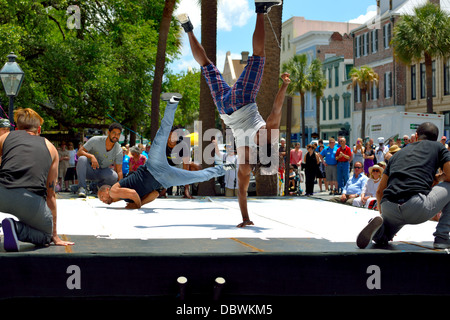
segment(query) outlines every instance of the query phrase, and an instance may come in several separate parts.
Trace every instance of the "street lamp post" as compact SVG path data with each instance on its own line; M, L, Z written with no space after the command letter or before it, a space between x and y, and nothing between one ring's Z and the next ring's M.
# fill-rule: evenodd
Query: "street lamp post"
M17 57L13 52L7 56L8 60L0 71L0 75L6 94L9 98L9 119L11 124L11 128L13 131L14 123L14 109L13 105L14 103L14 99L18 94L24 78L24 73L20 67L15 60Z

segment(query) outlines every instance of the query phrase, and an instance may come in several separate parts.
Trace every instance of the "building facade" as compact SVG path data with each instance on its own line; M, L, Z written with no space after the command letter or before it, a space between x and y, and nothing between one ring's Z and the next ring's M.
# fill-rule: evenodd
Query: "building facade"
M281 65L297 54L306 54L310 62L318 57L322 62L327 58L335 56L343 56L347 59L352 57L352 43L351 39L348 35L352 29L360 25L357 24L310 20L300 17L293 17L282 24L282 33ZM316 118L316 98L311 92L307 92L305 98L305 125L306 143L317 137L318 128ZM301 109L300 94L293 96L292 121L292 141L297 142L301 142L301 120L300 115ZM283 116L280 128L282 132L286 130L286 108L283 108Z

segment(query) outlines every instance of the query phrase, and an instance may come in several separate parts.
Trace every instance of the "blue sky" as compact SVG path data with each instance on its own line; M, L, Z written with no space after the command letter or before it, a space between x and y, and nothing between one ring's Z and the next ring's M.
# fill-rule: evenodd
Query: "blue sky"
M255 23L254 0L219 0L217 46L217 65L220 71L223 68L226 52L229 50L234 58L239 58L242 51L248 51L252 53L251 41ZM283 15L283 22L294 16L302 16L309 20L316 20L345 22L349 21L359 23L363 23L376 14L376 0L284 0ZM197 4L198 0L181 0L178 8L175 14L182 13L188 13L194 26L194 32L200 41L201 39L200 28L200 9ZM195 61L192 56L187 38L183 30L183 42L182 57L170 65L170 69L174 72L186 71L189 67L199 69L199 65ZM266 30L266 32L271 32L271 30Z

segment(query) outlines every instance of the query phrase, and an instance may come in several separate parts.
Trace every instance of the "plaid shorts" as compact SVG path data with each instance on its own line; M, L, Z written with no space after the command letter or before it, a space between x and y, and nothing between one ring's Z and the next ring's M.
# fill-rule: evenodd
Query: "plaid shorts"
M241 75L234 85L231 87L227 84L219 70L212 64L202 67L201 66L202 72L211 91L214 102L220 114L231 114L243 106L256 102L256 97L260 87L262 78L265 60L265 57L255 56L250 56L248 62Z

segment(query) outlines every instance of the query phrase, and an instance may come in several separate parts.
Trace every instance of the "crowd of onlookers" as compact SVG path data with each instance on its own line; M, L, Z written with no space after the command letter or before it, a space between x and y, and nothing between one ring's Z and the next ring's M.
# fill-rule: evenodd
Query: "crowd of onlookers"
M415 135L405 135L401 138L385 140L384 137L378 137L375 144L374 139L370 138L363 139L359 138L351 148L344 137L338 137L337 142L333 137L329 139L327 146L322 139L315 143L308 144L305 151L300 148L300 143L295 143L294 147L287 153L285 139L281 139L279 152L280 158L279 177L284 183L285 165L285 157L289 157L289 164L288 179L290 195L314 195L314 185L318 184L320 192L328 192L332 197L330 201L348 204L359 207L376 208L376 191L384 170L389 160L395 153L400 151L416 141ZM446 137L442 135L441 142L450 151ZM279 187L279 195L283 194L285 188Z

